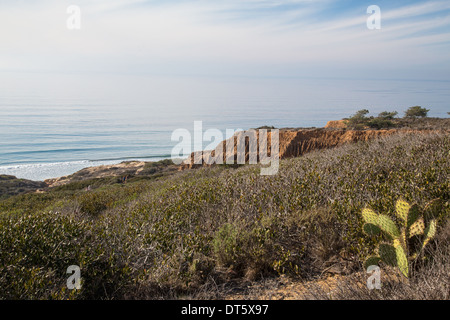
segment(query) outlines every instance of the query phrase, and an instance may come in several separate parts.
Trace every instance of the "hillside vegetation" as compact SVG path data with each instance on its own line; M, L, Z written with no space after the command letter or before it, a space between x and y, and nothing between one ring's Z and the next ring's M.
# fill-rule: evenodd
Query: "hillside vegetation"
M366 206L393 217L396 200L401 197L422 207L429 201L438 198L442 201L438 232L441 236L433 241L433 248L441 248L449 236L447 220L450 215L450 136L446 133L400 133L375 139L309 153L301 157L281 160L279 174L272 176L260 176L259 166L249 165L233 168L222 166L207 167L179 172L149 180L130 181L125 184L96 184L91 181L76 182L50 189L47 193L16 195L0 202L0 299L104 299L223 298L233 289L263 278L276 278L281 275L301 281L318 278L333 266L339 268L341 274L351 275L362 269L362 263L381 239L366 237L362 231L361 210ZM66 269L71 265L81 266L82 290L68 290ZM421 277L433 268L433 250L427 260L417 265L417 278L411 279L411 285L421 286ZM434 290L434 298L447 298L442 294L448 287ZM444 272L437 281L449 281ZM395 297L408 299L405 292ZM443 256L449 264L447 251Z
M0 175L0 200L2 200L12 196L24 193L31 192L47 187L46 183L42 182L33 181L24 179L18 179L14 176L8 175Z

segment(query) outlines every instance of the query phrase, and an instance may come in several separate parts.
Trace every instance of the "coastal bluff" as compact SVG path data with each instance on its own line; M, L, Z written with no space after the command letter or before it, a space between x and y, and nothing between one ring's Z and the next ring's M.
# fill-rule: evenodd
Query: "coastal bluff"
M367 141L372 139L390 135L401 132L406 133L429 133L436 130L420 130L403 128L378 130L371 129L367 130L360 130L338 129L332 127L336 125L340 126L343 123L339 121L334 121L325 128L289 129L279 129L279 158L283 159L302 156L302 155L312 151L337 147L347 143L353 143L361 141ZM251 156L248 138L241 136L249 134L245 131L241 131L235 133L232 137L219 143L217 147L213 150L200 151L191 153L190 157L183 162L180 169L183 170L204 166L209 166L213 163L212 159L218 155L223 154L223 163L226 163L227 153L227 144L230 151L232 145L234 163L237 163L237 146L239 140L245 141L245 161L247 164ZM267 136L267 146L268 156L270 156L271 142L271 137L272 133L268 129ZM257 140L259 145L259 133L256 129ZM255 157L259 160L257 153ZM230 155L227 156L231 159Z
M128 161L118 164L89 167L67 176L50 179L40 182L28 182L24 185L25 180L14 177L4 176L0 182L0 196L5 198L17 194L36 192L44 192L49 188L63 186L70 183L97 179L99 183L124 183L138 179L151 179L178 171L213 165L218 162L212 161L223 156L223 164L238 163L238 141L245 141L243 156L246 164L252 158L260 162L258 150L250 147L249 138L241 136L248 136L249 131L238 131L230 138L219 143L215 149L198 152L192 152L189 157L180 164L174 164L171 159L162 160L157 162ZM450 119L424 119L416 122L416 127L405 127L386 129L368 129L356 130L345 128L345 120L329 121L325 127L319 128L279 128L279 159L298 157L313 151L332 148L346 144L369 140L398 133L429 134L435 132L450 132ZM267 150L265 153L267 157L271 157L271 144L273 127L266 127ZM255 129L257 145L260 141L260 130ZM229 159L227 160L227 145Z

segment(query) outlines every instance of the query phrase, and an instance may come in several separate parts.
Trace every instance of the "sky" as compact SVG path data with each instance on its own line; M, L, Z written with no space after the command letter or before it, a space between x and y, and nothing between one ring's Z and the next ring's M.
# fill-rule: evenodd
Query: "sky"
M416 1L352 0L111 0L0 0L0 81L5 82L8 77L25 73L46 74L113 74L248 77L280 77L431 80L450 81L450 2L445 0ZM367 29L367 9L372 4L381 8L381 29ZM67 20L72 16L66 10L72 4L81 9L80 30L67 29Z

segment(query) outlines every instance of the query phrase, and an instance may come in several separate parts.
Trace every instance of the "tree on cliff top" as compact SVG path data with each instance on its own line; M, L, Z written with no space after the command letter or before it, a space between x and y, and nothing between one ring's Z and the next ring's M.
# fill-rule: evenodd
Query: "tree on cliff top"
M352 116L348 119L347 125L349 128L359 130L364 128L368 120L369 119L365 116L370 112L366 109L363 109L358 111Z
M365 116L370 112L366 109L362 109L357 112L351 117L348 119L347 126L348 128L356 130L361 130L367 128L377 129L388 128L395 126L392 121L398 112L394 111L390 112L386 111L381 112L377 117L370 116L370 117Z
M382 111L384 112L379 113L378 118L384 119L387 120L391 120L399 113L396 111L390 112L386 111Z
M425 118L430 110L425 108L423 108L420 106L412 106L414 107L410 107L405 113L405 117L408 118Z

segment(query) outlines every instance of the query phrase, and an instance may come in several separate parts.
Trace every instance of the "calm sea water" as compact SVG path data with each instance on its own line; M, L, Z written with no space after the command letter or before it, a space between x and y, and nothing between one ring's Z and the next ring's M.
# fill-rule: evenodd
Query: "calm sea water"
M173 129L184 128L193 132L194 121L203 121L204 130L214 128L224 131L228 129L246 129L266 125L273 125L277 127L322 127L330 120L346 117L363 108L368 108L375 116L378 112L397 110L400 114L410 106L421 105L431 109L429 116L447 117L450 110L450 82L385 81L314 79L189 78L122 77L117 79L68 80L50 81L43 76L43 84L39 82L40 76L36 75L34 81L15 79L12 84L5 83L0 90L0 174L10 174L22 178L41 180L70 174L85 167L103 164L111 164L133 159L154 161L170 157L171 150L179 142L170 140Z

